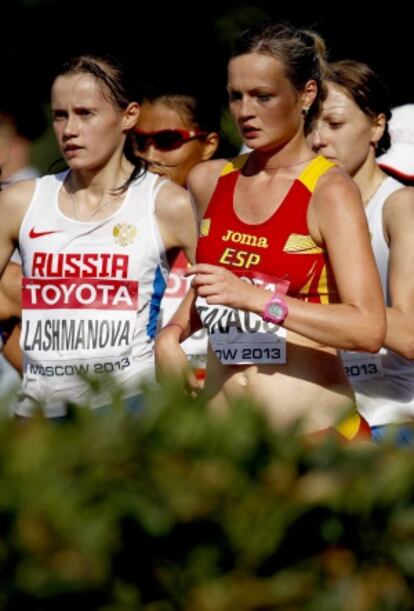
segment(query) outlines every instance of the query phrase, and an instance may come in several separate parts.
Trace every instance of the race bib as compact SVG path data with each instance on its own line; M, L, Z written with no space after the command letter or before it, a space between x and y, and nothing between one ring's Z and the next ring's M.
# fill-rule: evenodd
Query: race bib
M226 365L257 364L265 364L282 365L286 363L286 330L270 323L265 323L257 316L255 322L259 323L259 331L247 332L232 326L223 332L220 328L216 328L209 336L210 345L219 360ZM227 312L223 312L222 316L234 318L235 310L227 310ZM256 315L242 312L252 317ZM267 325L267 330L262 326ZM251 319L249 327L253 322ZM271 325L274 329L269 329Z
M138 282L129 280L85 278L24 278L22 296L22 325L20 344L28 359L49 363L53 361L85 359L96 359L106 363L112 361L121 363L121 357L130 356L138 301Z
M344 352L341 353L342 359L347 376L352 381L359 381L369 379L375 379L384 377L384 373L380 354L374 354L358 352Z
M254 313L219 305L209 305L203 297L196 300L196 307L201 320L208 333L210 346L220 361L226 365L264 364L281 365L286 364L286 330L273 323L264 321L261 316ZM256 272L244 271L238 274L241 280L272 292L286 293L289 285L286 279L277 278Z

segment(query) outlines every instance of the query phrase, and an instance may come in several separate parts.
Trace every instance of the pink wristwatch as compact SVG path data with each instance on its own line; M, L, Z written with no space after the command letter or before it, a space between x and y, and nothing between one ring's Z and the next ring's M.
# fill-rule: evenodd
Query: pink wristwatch
M278 325L282 324L286 318L288 314L288 308L286 303L282 297L275 292L266 304L263 313L262 317L264 321L274 323Z

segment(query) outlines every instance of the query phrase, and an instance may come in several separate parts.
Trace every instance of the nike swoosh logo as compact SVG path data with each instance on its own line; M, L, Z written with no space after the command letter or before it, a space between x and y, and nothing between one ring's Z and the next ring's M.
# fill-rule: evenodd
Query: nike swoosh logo
M60 233L62 231L60 230L53 230L49 231L37 232L34 227L32 227L29 233L29 237L32 239L36 239L37 238L42 237L56 233Z

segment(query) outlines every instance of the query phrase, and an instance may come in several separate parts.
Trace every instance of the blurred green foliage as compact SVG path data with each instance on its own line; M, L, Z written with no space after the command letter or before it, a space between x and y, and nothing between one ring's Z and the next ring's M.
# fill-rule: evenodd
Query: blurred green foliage
M105 413L93 413L86 409L73 410L65 422L49 423L38 416L27 422L4 417L0 423L0 610L28 609L38 611L83 609L105 611L162 610L218 611L279 610L288 611L401 611L414 609L414 477L410 452L365 443L346 446L333 436L317 443L298 437L296 428L282 433L271 432L253 404L236 403L225 417L211 414L201 400L187 400L173 387L148 391L144 410L133 414L118 406Z
M227 108L222 110L220 126L220 130L222 135L227 141L232 148L228 151L232 153L232 156L237 156L242 146L243 142L240 133L235 124L232 118L228 109Z
M48 121L48 125L45 133L32 144L31 155L31 162L34 167L36 167L41 175L48 173L52 164L62 158L58 148L52 125L50 116L51 114L49 104L46 104L44 110ZM50 169L53 172L64 169L64 167L61 163L58 168Z

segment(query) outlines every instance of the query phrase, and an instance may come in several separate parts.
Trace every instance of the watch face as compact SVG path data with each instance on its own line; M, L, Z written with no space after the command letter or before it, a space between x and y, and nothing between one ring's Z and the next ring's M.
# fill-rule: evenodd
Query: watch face
M277 319L281 319L285 316L285 311L282 305L278 303L273 302L268 305L268 313L273 317Z
M282 298L275 295L269 301L266 305L263 315L263 320L279 325L283 322L288 314L288 309L287 305Z

